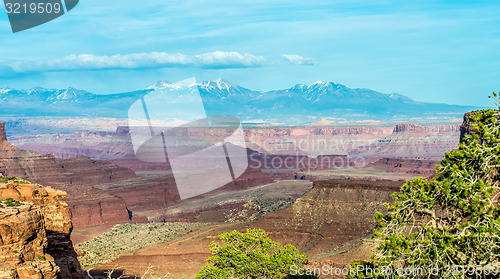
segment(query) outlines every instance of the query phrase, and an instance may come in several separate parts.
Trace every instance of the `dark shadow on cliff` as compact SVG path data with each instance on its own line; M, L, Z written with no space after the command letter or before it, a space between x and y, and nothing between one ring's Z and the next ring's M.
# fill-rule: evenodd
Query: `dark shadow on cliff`
M47 230L46 232L47 234L48 245L46 253L53 257L57 265L60 269L58 276L58 278L65 279L81 279L85 278L80 264L77 259L77 254L74 248L69 234L66 234L58 232Z

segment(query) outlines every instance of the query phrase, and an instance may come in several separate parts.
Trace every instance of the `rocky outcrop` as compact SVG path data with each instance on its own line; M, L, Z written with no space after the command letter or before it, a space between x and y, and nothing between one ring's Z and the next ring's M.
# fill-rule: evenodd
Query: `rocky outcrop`
M478 133L478 131L471 128L473 123L469 120L471 116L476 114L476 112L469 112L464 114L463 122L460 127L460 142L464 142L465 140L465 136L468 135L473 135L477 133Z
M0 122L0 142L8 141L7 140L5 129L5 123L1 121Z
M72 225L65 192L59 191L52 188L35 185L20 179L0 178L0 187L0 199L4 201L0 207L0 278L38 279L55 278L84 278L80 265L77 260L70 237Z

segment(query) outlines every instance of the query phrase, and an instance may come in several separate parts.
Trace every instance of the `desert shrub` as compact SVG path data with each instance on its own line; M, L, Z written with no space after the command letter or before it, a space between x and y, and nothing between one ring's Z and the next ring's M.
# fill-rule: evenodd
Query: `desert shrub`
M199 279L249 278L281 278L283 274L288 274L292 265L301 266L308 263L306 254L300 254L298 250L293 246L289 244L282 246L268 238L268 234L263 229L247 229L247 233L241 233L236 231L220 234L218 237L221 243L213 242L209 245L212 256L207 259L208 263L205 267L204 266L195 278Z

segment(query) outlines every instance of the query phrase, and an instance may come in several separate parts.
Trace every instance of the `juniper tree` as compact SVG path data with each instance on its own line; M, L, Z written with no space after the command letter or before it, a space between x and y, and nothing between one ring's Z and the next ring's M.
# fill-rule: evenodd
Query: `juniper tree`
M499 203L500 135L499 110L486 109L475 113L470 116L473 134L465 136L464 141L459 144L459 149L446 153L437 169L437 174L431 180L418 177L406 182L399 193L393 193L394 205L386 204L387 214L377 213L375 219L380 224L374 235L375 249L372 256L373 264L378 267L394 271L398 268L418 271L414 274L403 276L407 278L465 278L486 277L483 271L500 272L500 210ZM375 277L365 273L358 275L358 278ZM379 277L397 277L393 274ZM498 102L498 93L493 95Z

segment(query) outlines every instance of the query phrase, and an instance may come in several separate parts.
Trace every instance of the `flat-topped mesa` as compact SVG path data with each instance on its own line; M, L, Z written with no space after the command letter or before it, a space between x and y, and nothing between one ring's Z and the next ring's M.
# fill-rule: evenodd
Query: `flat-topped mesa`
M0 143L6 141L7 141L6 133L5 128L5 123L1 121L0 122Z
M396 125L393 131L394 133L405 132L416 132L414 131L420 132L424 132L425 130L425 128L423 126L415 124L399 124L397 125Z

